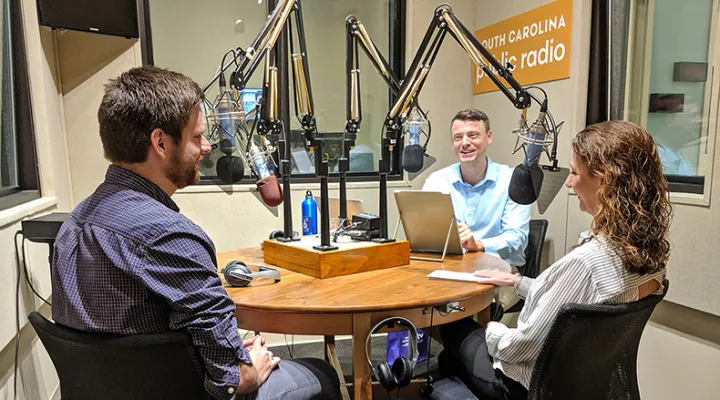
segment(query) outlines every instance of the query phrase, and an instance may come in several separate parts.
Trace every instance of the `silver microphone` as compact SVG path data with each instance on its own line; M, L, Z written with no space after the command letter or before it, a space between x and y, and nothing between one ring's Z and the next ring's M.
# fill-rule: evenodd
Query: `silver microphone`
M402 168L408 172L415 173L421 170L423 166L424 156L424 151L423 147L420 143L420 137L422 132L427 132L428 128L428 122L415 107L413 108L408 117L403 124L403 130L404 134L408 139L407 143L403 150L401 160Z
M236 129L236 117L241 117L242 107L233 97L231 93L227 91L226 82L223 74L220 78L219 85L219 92L215 107L215 118L218 124L219 129L220 139L218 146L220 151L229 156L237 150L237 141L235 133Z
M218 148L224 155L217 160L215 169L218 177L224 184L233 184L239 182L244 175L245 165L245 161L242 156L233 155L238 148L236 130L237 132L237 124L244 121L245 115L241 104L237 101L232 93L227 88L224 74L221 74L219 80L219 91L215 102L211 104L211 109L209 113L208 118L213 125L211 129L214 136L216 133L219 140L217 144L213 145L213 148ZM205 159L203 166L208 167L211 163Z
M508 193L511 200L519 204L527 205L537 202L539 213L543 214L562 187L569 172L567 168L557 167L556 163L548 167L541 167L539 163L540 157L543 152L550 158L548 147L554 144L554 139L563 123L556 126L552 123L552 128L548 129L546 122L548 115L547 100L544 100L537 118L529 128L523 111L518 128L513 131L518 136L515 152L522 148L524 152L524 158L522 163L515 167L509 184ZM546 180L544 170L548 172Z
M251 161L251 167L253 171L258 177L256 184L261 197L264 203L271 207L275 207L281 204L283 200L283 192L276 175L277 168L272 158L269 151L264 151L256 144L254 140L250 139L249 157Z
M251 161L251 165L254 173L261 179L266 178L272 175L275 175L276 167L274 162L268 153L270 153L261 149L254 140L251 140L249 152L248 154Z
M522 148L525 155L523 162L524 165L529 166L534 163L538 163L540 157L543 152L548 153L548 148L554 144L554 135L548 132L545 124L546 112L541 109L537 118L529 128L527 122L524 112L518 122L518 127L512 131L517 135L515 152Z

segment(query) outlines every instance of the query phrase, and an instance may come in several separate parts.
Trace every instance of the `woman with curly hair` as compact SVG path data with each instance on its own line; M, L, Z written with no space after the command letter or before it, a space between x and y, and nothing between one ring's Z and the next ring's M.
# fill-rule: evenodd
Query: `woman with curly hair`
M441 327L441 336L446 349L440 356L440 368L444 375L457 375L475 395L483 399L526 399L533 368L552 324L561 306L568 303L593 304L612 304L632 302L654 293L661 292L670 246L667 236L672 210L668 199L667 186L654 140L641 126L625 121L609 121L588 126L572 140L571 171L565 184L578 195L581 210L593 216L590 237L534 279L499 271L477 271L475 275L487 278L486 282L501 286L513 286L526 302L519 316L517 328L510 328L499 322L490 322L484 329L469 318Z

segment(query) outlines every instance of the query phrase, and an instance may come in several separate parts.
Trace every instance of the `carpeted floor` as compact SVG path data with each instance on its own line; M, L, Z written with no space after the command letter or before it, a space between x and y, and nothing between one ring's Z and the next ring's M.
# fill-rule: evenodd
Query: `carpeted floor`
M291 340L291 336L287 335L288 345L275 346L271 347L273 353L283 359L307 357L324 358L324 346L323 342L296 344L293 346ZM341 366L344 373L346 382L352 382L352 343L350 339L336 341L336 349ZM383 360L386 355L387 337L383 334L382 336L373 337L372 343L371 356L374 365L378 365ZM442 349L442 345L433 339L431 345L429 370L433 376L437 376L437 356ZM424 361L414 369L414 378L425 378L427 369L427 361ZM401 399L410 399L418 397L403 396L401 391ZM395 399L396 393L392 393L392 399Z

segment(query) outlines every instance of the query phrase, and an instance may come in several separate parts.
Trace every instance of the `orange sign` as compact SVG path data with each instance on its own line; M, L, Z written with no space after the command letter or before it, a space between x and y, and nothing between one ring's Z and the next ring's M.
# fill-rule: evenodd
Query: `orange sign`
M569 78L570 74L570 52L572 25L572 0L554 0L556 1L475 31L475 36L483 45L503 66L509 62L513 66L512 75L523 86L537 83ZM473 78L473 93L478 94L498 90L497 86L489 79L481 68L476 66ZM488 64L494 74L498 73Z

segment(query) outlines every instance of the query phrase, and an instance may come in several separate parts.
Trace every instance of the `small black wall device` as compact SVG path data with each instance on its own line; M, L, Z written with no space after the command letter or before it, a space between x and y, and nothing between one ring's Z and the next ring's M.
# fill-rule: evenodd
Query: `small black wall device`
M135 0L37 0L38 17L40 25L49 26L54 28L84 31L133 38L139 38L137 5Z

